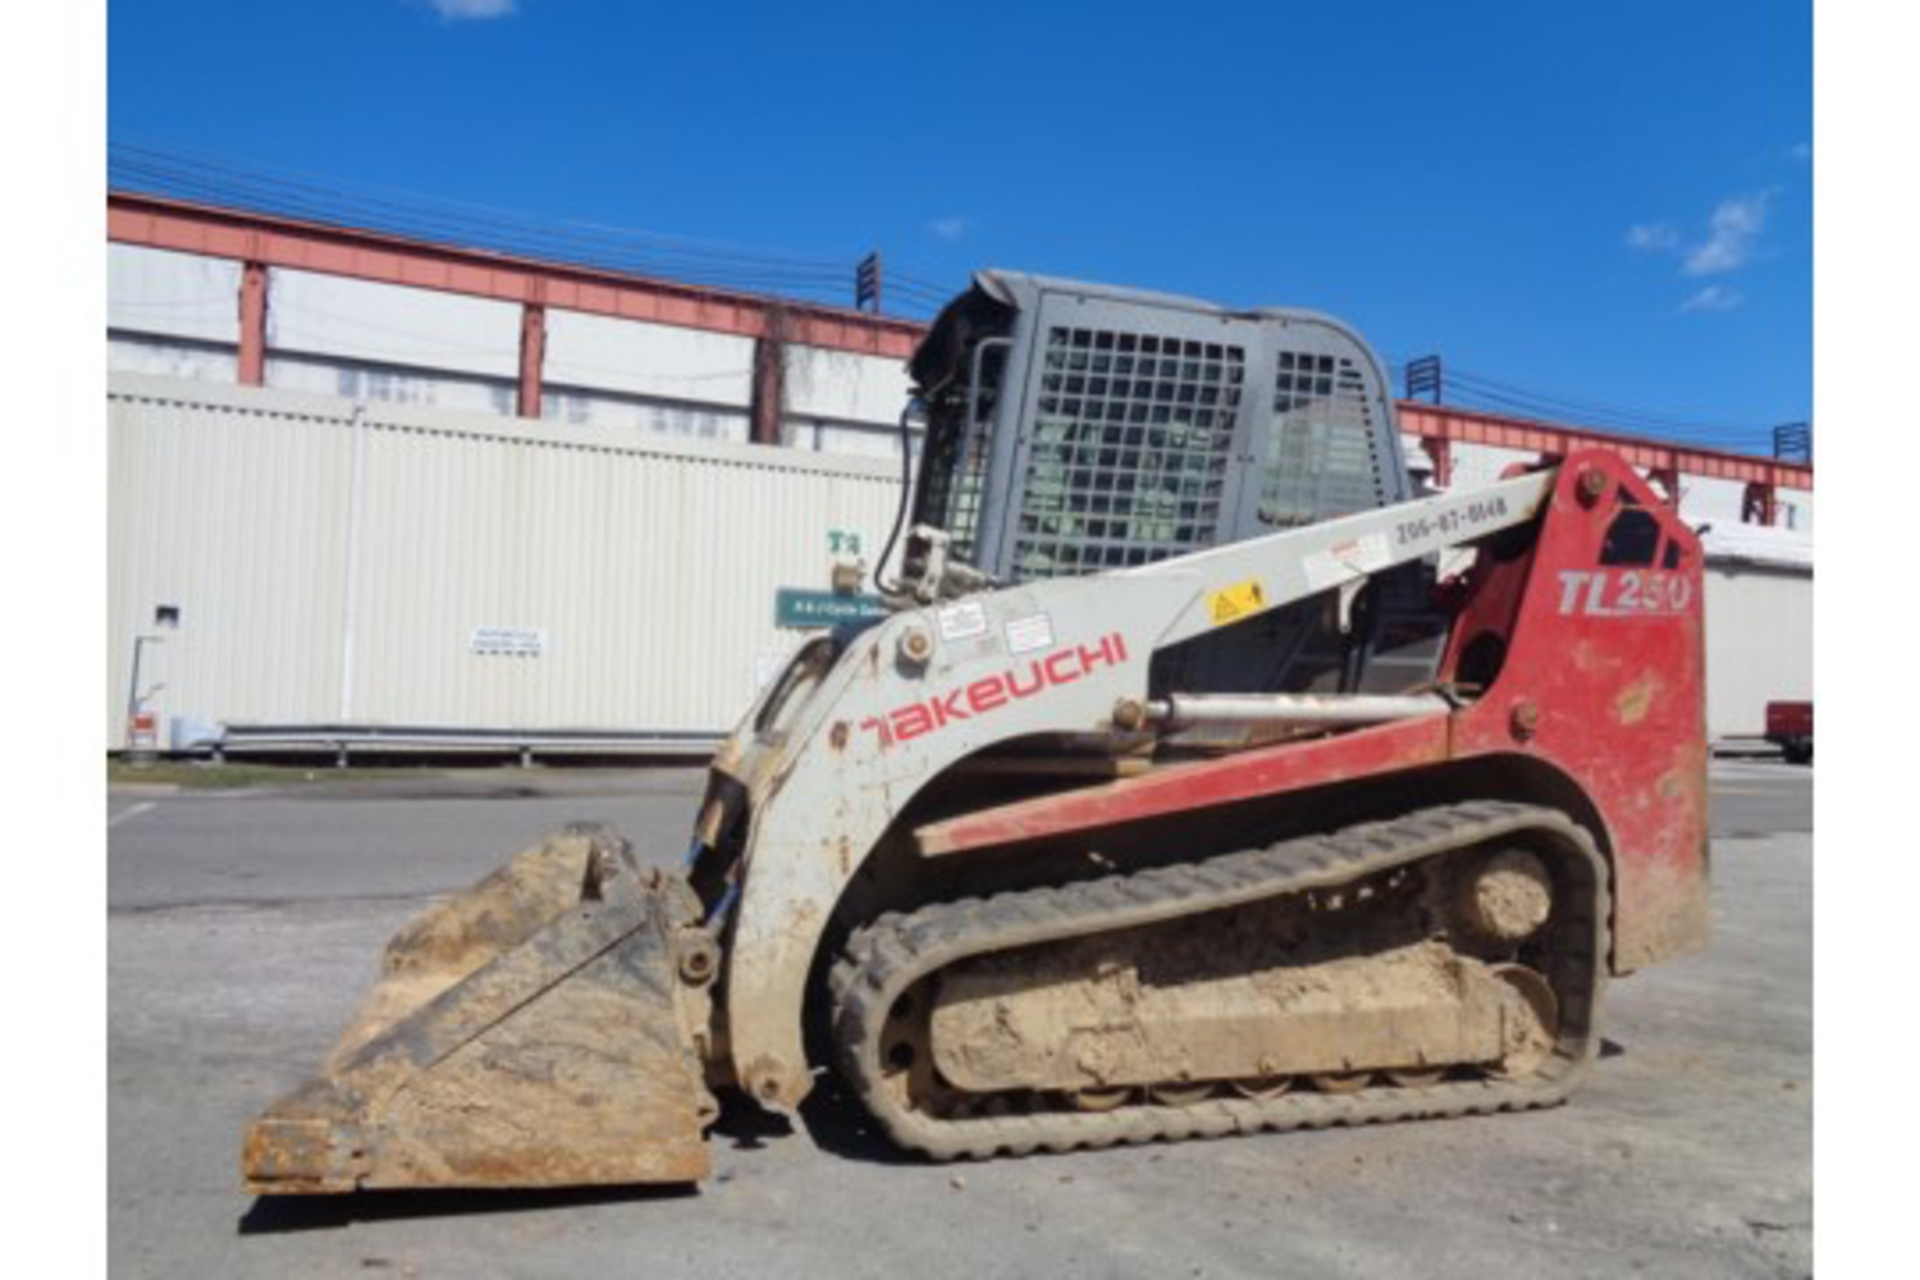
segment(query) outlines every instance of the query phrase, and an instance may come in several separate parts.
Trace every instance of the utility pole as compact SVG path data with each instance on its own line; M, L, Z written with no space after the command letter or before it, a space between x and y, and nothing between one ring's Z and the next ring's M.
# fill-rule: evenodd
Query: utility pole
M1436 354L1413 360L1405 367L1405 399L1412 400L1427 396L1430 403L1437 406L1443 404L1443 371L1441 357Z
M874 250L857 264L855 275L855 309L878 315L882 304L882 260L879 251Z
M1772 431L1773 455L1778 460L1796 462L1811 466L1813 462L1812 438L1810 422L1798 422L1776 426Z

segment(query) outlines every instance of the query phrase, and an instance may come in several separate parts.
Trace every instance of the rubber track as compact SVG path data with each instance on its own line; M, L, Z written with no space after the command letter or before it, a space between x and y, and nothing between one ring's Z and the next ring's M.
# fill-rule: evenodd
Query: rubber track
M934 905L901 915L887 915L853 935L830 977L836 1047L843 1070L859 1097L899 1144L939 1159L974 1158L1269 1131L1477 1114L1551 1106L1563 1102L1589 1068L1597 1043L1595 1023L1604 981L1608 908L1606 867L1589 834L1559 810L1494 801L1477 801L1421 810L1400 818L1134 874ZM906 1107L882 1083L881 1037L887 1012L901 993L925 976L967 957L1111 930L1125 929L1315 889L1321 889L1522 832L1549 836L1550 855L1573 880L1572 913L1554 924L1591 944L1572 959L1573 982L1556 982L1562 1024L1555 1052L1538 1074L1517 1082L1480 1077L1415 1088L1379 1084L1346 1096L1296 1091L1266 1100L1217 1095L1183 1107L1145 1102L1105 1112L1062 1110L946 1118Z

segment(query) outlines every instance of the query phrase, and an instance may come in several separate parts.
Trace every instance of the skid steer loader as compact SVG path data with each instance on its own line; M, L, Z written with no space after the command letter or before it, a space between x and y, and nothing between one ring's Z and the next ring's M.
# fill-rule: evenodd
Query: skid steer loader
M1459 492L1415 493L1378 360L1351 330L1314 313L1224 311L1194 301L990 272L941 313L911 364L926 440L887 616L815 636L766 689L713 760L682 872L646 871L612 830L567 828L414 922L389 946L378 985L320 1076L267 1110L244 1136L243 1177L257 1193L699 1181L720 1090L791 1113L829 1071L898 1145L942 1159L1532 1108L1561 1102L1591 1066L1606 980L1704 944L1708 921L1700 545L1619 456L1579 451Z

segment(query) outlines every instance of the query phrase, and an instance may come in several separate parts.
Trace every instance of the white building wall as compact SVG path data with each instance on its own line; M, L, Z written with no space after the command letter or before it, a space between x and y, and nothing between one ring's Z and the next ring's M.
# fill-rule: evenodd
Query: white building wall
M543 387L541 417L556 423L597 426L744 443L751 438L749 411L729 407L656 401L605 392Z
M229 260L110 242L108 249L108 327L112 331L235 346L238 340L240 264Z
M264 381L271 388L357 400L381 401L503 416L514 413L517 381L418 370L345 358L273 354L265 360Z
M521 308L512 303L275 267L269 274L266 337L270 353L328 358L512 381L517 378Z
M893 427L906 404L911 385L905 361L794 344L786 348L786 411L797 418L816 419Z
M1683 520L1696 528L1704 524L1737 523L1741 520L1745 489L1742 482L1710 478L1683 476L1680 483L1680 514Z
M200 384L116 373L108 379L108 517L107 744L121 746L134 636L161 633L162 643L145 654L142 686L164 685L152 708L168 718L186 710L214 718L264 721L330 719L338 686L345 540L342 521L349 475L347 404L292 400ZM162 604L180 609L179 629L162 633L153 623Z
M1742 482L1705 477L1682 476L1680 514L1691 526L1740 523L1746 486ZM1530 466L1538 457L1530 452L1473 444L1457 444L1453 448L1453 487L1476 487L1494 482L1507 466L1517 463ZM1779 527L1810 534L1813 528L1813 494L1808 490L1784 489L1776 491ZM1403 449L1411 467L1430 472L1432 465L1415 437L1402 436Z
M521 310L509 303L276 267L269 274L267 382L284 389L502 414L513 413ZM551 308L547 314L544 416L576 425L601 425L735 441L747 439L754 343L750 338ZM109 368L230 381L238 329L239 264L230 260L109 243ZM795 344L787 347L785 433L798 447L817 452L898 457L894 424L910 389L904 361ZM1683 484L1682 515L1694 524L1739 520L1743 487L1735 482L1689 477ZM1470 445L1455 448L1455 484L1489 484L1509 463L1532 461L1525 452ZM1811 532L1812 494L1787 490L1780 495L1783 525ZM1407 457L1422 466L1416 440L1406 440Z
M755 342L751 338L549 308L546 317L546 347L543 382L556 388L599 390L625 395L746 410L750 403Z
M883 426L797 418L790 415L783 424L782 443L790 447L816 453L838 453L893 460L897 468L900 455L900 441L897 423ZM912 456L917 460L923 437L921 429L909 427L909 448Z
M1683 477L1681 511L1682 518L1697 528L1703 525L1729 526L1741 524L1745 485L1737 481L1708 478ZM1811 491L1778 489L1775 496L1777 510L1776 527L1810 535L1813 529L1813 507Z
M891 465L780 448L679 440L621 430L367 403L360 418L340 399L119 374L109 377L110 528L106 738L120 747L132 644L162 604L179 608L183 625L149 655L144 683L165 685L154 704L166 742L172 721L715 734L730 728L775 660L798 639L773 626L778 587L828 588L834 530L877 549L893 518L899 481ZM471 641L479 628L510 628L543 636L540 657L474 654Z
M1761 735L1764 731L1764 711L1767 701L1810 700L1813 696L1813 574L1809 570L1726 562L1710 556L1705 572L1708 708L1709 733L1717 740Z
M107 342L107 367L110 372L115 370L202 380L230 386L237 381L238 360L235 349L140 335L112 334Z
M148 655L145 683L165 685L155 706L164 718L234 722L714 734L729 726L793 637L772 626L774 590L828 585L830 532L853 533L877 549L891 521L899 487L893 461L639 434L619 427L458 414L369 400L357 420L352 400L115 373L109 380L110 532L106 740L120 746L132 643L162 604L180 609L183 625ZM1810 696L1812 573L1718 559L1707 570L1709 724L1716 738L1759 733L1766 700ZM513 658L472 653L473 632L490 626L541 633L541 656Z
M1457 445L1452 450L1452 488L1477 488L1497 482L1505 468L1513 464L1531 465L1538 461L1538 455L1530 452L1477 445ZM1410 460L1424 462L1426 457L1416 440L1405 449L1406 455Z
M1813 509L1813 496L1810 490L1782 489L1775 496L1780 509L1779 522L1782 527L1810 535L1814 532Z

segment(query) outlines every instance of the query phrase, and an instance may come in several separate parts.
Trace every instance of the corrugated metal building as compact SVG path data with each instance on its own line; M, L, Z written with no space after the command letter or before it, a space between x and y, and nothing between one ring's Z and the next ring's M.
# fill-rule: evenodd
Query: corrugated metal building
M1708 723L1717 739L1757 738L1763 734L1765 704L1777 700L1813 699L1813 638L1814 570L1811 540L1786 530L1724 522L1706 527L1701 536L1706 554L1705 592L1708 635Z
M548 423L114 372L109 377L110 530L107 743L123 747L134 637L160 635L143 653L143 685L159 683L160 741L184 744L208 726L277 727L315 742L373 732L430 743L436 734L499 735L516 744L555 736L628 747L706 740L731 723L798 634L775 630L772 599L780 586L826 589L835 541L877 547L894 513L896 468L867 458L640 433L618 427ZM173 612L178 625L156 626L160 610Z

